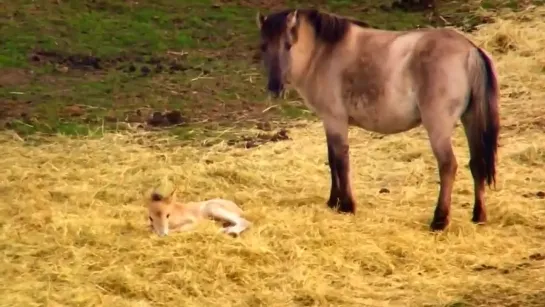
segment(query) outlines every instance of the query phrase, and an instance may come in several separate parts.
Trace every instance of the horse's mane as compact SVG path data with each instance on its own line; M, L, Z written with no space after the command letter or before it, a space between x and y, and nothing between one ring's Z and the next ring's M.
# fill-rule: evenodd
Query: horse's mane
M320 11L316 9L298 9L298 18L304 17L315 30L316 38L327 44L333 45L343 40L348 31L350 23L363 27L369 27L368 23L351 18L344 17ZM263 31L266 36L273 37L279 35L285 30L287 16L295 9L288 9L267 16L266 22L263 25Z

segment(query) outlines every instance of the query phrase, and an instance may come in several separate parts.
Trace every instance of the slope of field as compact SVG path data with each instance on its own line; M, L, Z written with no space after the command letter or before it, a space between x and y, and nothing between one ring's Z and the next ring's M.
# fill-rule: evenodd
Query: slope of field
M454 189L451 227L442 234L430 234L428 228L438 191L436 164L422 129L385 138L356 129L350 130L353 185L360 209L356 216L339 215L326 209L329 181L323 130L318 122L301 122L289 131L291 139L250 149L234 149L223 144L207 148L180 147L170 137L151 134L105 134L102 138L33 137L23 140L11 132L0 133L0 244L3 256L0 271L0 306L413 306L542 306L545 301L545 172L545 143L543 110L545 77L545 9L533 9L502 18L477 30L471 37L493 54L500 75L502 127L497 190L486 190L489 224L478 227L469 222L473 196L466 143L461 127L457 129L454 142L460 167ZM211 222L190 233L159 238L149 232L143 199L149 190L165 176L179 186L180 198L191 201L220 196L236 200L246 211L255 226L237 240L216 233L218 227Z

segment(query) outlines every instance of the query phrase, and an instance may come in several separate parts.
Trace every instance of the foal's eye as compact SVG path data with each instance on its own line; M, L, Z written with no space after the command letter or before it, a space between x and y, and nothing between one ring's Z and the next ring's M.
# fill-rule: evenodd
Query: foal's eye
M166 216L167 220L170 216L170 214L167 214Z
M267 48L267 44L266 43L262 43L261 45L260 43L260 50L263 52L265 52Z
M153 220L151 216L149 216L149 221L152 222L153 222Z

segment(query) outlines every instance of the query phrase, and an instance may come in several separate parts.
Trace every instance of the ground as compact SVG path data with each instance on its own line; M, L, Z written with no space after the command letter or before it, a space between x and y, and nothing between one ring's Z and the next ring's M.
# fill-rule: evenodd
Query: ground
M438 190L437 168L423 129L386 137L355 129L350 130L353 185L359 208L357 216L341 215L326 209L329 184L323 129L294 92L279 100L268 99L256 53L257 37L254 18L256 9L266 12L296 3L292 1L158 1L151 4L129 1L18 1L0 7L0 124L0 156L0 231L2 255L0 294L6 306L52 305L181 306L541 306L545 298L545 231L545 174L533 172L545 166L544 122L541 106L545 95L544 10L527 1L480 1L480 5L441 2L437 15L391 5L391 1L312 1L313 5L358 17L379 28L402 29L431 25L455 26L494 56L501 86L501 143L497 187L486 191L490 222L485 227L471 224L472 183L467 164L467 146L460 126L454 140L459 166L453 199L453 225L442 234L427 232ZM181 199L231 198L242 206L255 227L237 239L216 234L217 224L204 224L195 232L159 238L148 232L143 200L149 190L166 176L179 187Z
M3 42L0 47L0 103L0 126L18 131L22 135L38 132L78 135L101 132L105 130L139 129L155 113L154 120L150 121L151 128L170 126L169 132L184 140L194 140L221 134L221 139L237 139L229 129L252 126L258 123L273 130L285 125L282 120L313 118L293 92L282 100L272 101L266 95L259 59L255 15L258 9L265 13L289 5L295 5L297 1L241 1L233 0L211 1L194 0L182 1L162 0L149 4L133 1L45 1L19 1L3 5L0 20L0 32ZM398 8L389 1L336 1L313 1L312 5L364 19L372 25L390 29L404 29L445 22L431 17L431 13ZM441 6L445 20L469 30L488 19L475 12L479 6L472 4L459 5L451 0ZM516 8L515 1L488 1L481 5L492 7L499 4Z

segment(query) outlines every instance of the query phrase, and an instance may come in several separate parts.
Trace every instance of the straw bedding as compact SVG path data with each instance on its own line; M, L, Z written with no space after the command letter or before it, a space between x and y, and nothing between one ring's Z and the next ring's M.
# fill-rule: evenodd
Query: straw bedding
M470 36L493 54L500 75L502 127L497 190L486 190L489 223L481 228L470 223L473 195L466 141L460 126L454 140L459 166L454 190L451 227L441 235L427 232L438 192L438 171L423 128L386 138L353 128L350 133L353 183L359 211L356 217L329 212L325 204L330 189L324 136L320 123L310 121L290 130L291 141L271 143L252 149L233 149L221 144L210 148L180 147L167 137L145 134L108 134L99 139L56 137L23 140L7 132L0 133L0 245L3 253L0 272L1 306L317 306L541 306L545 300L545 186L545 142L543 113L545 74L545 38L544 9L501 18ZM243 207L254 226L238 239L219 234L213 222L201 224L195 232L159 238L149 232L143 199L152 187L166 176L178 186L180 199L199 200L215 197L230 198Z

